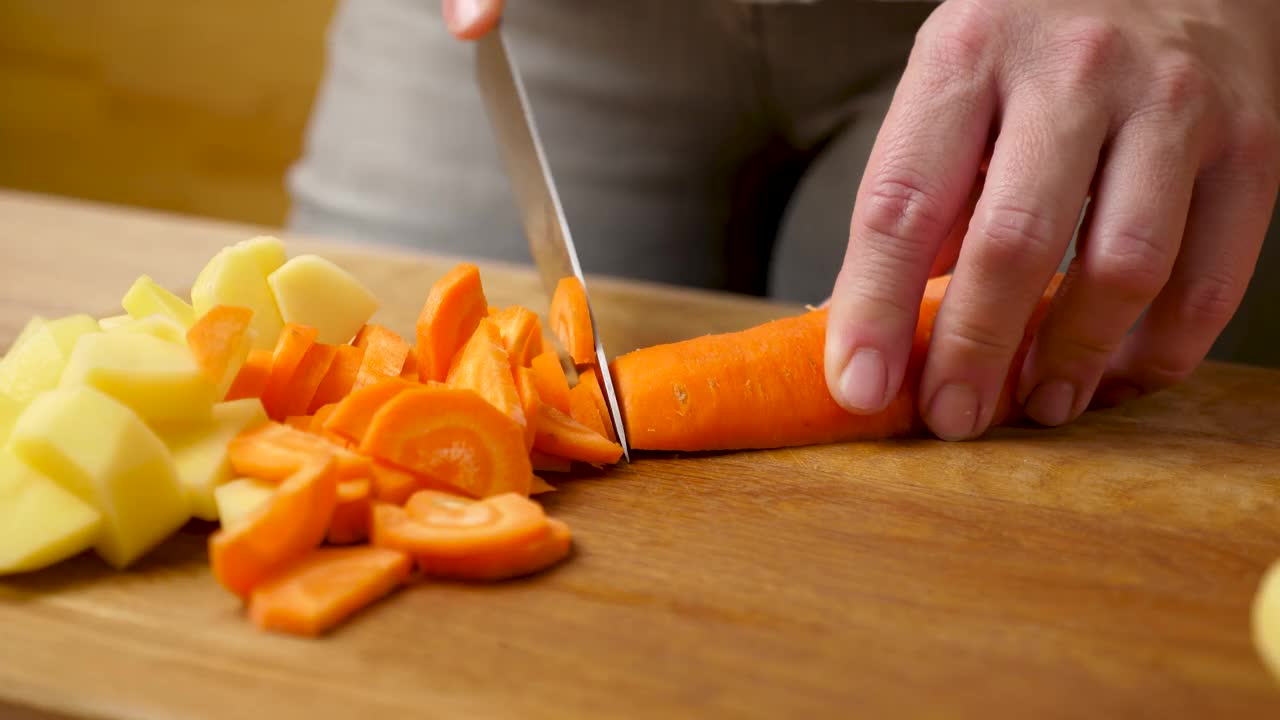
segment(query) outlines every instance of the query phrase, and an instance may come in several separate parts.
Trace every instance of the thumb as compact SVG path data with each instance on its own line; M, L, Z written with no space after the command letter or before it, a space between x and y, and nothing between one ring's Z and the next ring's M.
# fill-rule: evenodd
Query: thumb
M443 0L443 15L448 31L460 40L473 40L481 37L496 26L502 14L504 4L503 0Z

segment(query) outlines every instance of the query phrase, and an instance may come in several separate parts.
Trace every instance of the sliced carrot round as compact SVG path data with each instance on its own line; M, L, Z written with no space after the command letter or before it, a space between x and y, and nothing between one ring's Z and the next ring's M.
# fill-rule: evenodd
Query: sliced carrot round
M595 343L585 289L577 277L565 277L559 281L553 294L549 314L549 322L552 330L576 365L588 365L596 362L595 351Z
M541 534L503 552L479 553L465 557L436 557L421 555L416 557L417 565L423 574L430 577L460 580L491 582L529 575L544 570L566 557L570 551L572 537L568 524L553 518L547 518L545 528Z
M340 401L324 422L323 429L327 432L341 436L355 443L359 443L363 438L373 417L389 400L402 392L419 388L420 384L397 377L384 379L352 392Z
M439 386L429 386L399 394L376 413L359 447L360 452L424 477L443 483L471 497L484 497L511 491L527 497L532 483L532 468L525 444L523 427L472 390Z
M478 554L508 552L545 531L546 517L540 505L524 496L508 493L477 501L454 497L431 491L420 491L411 497L405 509L386 504L375 507L373 536L375 545L393 548L418 556L459 558Z

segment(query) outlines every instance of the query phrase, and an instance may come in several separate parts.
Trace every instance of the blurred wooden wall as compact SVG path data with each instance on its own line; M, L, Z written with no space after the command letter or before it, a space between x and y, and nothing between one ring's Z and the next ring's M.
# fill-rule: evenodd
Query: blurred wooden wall
M335 0L0 0L0 186L274 225L282 223L288 210L283 175L300 152L312 100L323 70L325 31Z

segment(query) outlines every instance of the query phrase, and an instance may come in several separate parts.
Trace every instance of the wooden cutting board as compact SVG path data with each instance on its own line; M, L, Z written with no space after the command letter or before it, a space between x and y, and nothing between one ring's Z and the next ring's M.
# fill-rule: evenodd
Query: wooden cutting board
M114 573L91 556L28 577L0 580L0 717L207 718L989 717L1280 718L1280 686L1265 674L1249 638L1249 607L1261 572L1280 555L1280 372L1208 364L1184 387L1085 418L1065 430L1001 429L979 443L950 444L920 439L758 452L688 456L646 455L600 476L576 478L540 500L575 529L575 556L545 575L496 586L425 584L399 593L321 641L259 634L208 574L203 543L207 528L189 527L131 572ZM0 348L32 313L109 312L135 275L146 272L170 287L183 287L215 249L259 230L0 193ZM754 301L602 280L592 287L610 351L745 326L795 310ZM385 302L380 321L408 330L428 287L454 260L325 247L326 252L368 282ZM520 302L546 309L534 277L523 269L481 265L494 304ZM290 239L294 253L323 246Z

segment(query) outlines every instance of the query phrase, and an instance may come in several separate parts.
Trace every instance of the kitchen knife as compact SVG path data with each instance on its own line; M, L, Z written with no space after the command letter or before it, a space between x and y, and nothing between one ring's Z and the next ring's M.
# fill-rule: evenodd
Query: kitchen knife
M537 130L531 106L519 73L507 50L503 30L500 24L476 42L476 75L489 120L515 196L531 253L548 297L552 296L560 280L566 277L576 277L587 293L587 285ZM601 382L615 432L629 463L629 447L607 359L588 294L587 301Z

